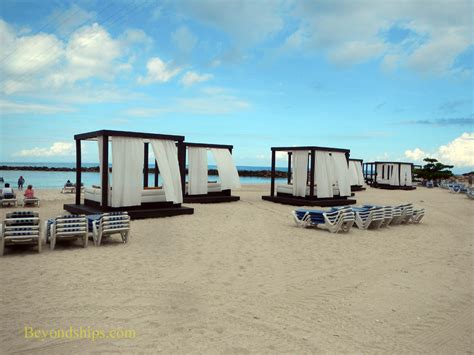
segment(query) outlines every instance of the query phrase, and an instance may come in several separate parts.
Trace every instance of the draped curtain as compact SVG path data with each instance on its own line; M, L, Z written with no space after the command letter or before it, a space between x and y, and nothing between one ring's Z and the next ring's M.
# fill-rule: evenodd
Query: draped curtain
M231 153L228 149L222 149L212 148L211 151L215 159L220 180L222 190L237 189L241 187L239 176L235 165L233 161Z
M350 160L349 162L349 166L350 182L351 186L358 185L359 185L359 181L357 169L356 164L358 162Z
M103 147L104 141L103 136L97 137L99 156L99 171L100 181L102 184L102 176L103 152ZM111 186L110 181L110 176L108 168L106 173L107 175L107 179L109 188L109 190ZM109 199L109 206L111 202ZM102 201L99 203L102 204Z
M188 147L188 167L189 171L188 194L193 195L208 194L208 170L207 149L200 147Z
M349 173L346 155L343 153L335 153L331 153L331 158L333 163L334 173L334 178L339 188L340 196L350 196L351 194L350 182Z
M315 182L317 186L316 193L318 198L333 198L333 181L334 179L332 171L333 169L332 165L332 160L329 152L319 151L315 151Z
M112 139L112 178L113 184L111 198L111 206L115 207L134 206L141 205L141 198L143 186L143 153L144 147L142 139L123 137L114 137Z
M181 177L177 155L177 148L174 141L152 139L150 141L163 181L163 187L167 201L171 201L174 203L182 203L183 201L181 181Z
M293 180L293 196L306 197L307 185L308 163L308 151L293 151L292 154L293 166L292 170L293 170L292 174Z
M400 186L412 186L412 180L411 165L405 164L401 164L400 169L401 174L400 175L401 177Z
M363 173L362 162L360 161L354 161L355 165L356 172L358 183L356 184L361 186L364 185L364 177Z
M393 167L391 175L389 180L389 184L393 186L398 186L400 185L399 176L399 165L397 164L392 164L389 166Z
M378 183L388 183L388 181L387 177L388 173L387 170L389 170L389 165L385 164L376 164L376 168L377 180ZM383 170L385 170L385 174L382 174Z

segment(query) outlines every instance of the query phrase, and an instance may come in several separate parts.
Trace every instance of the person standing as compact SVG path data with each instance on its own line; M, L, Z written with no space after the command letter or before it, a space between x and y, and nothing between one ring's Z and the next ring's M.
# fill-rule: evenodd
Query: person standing
M21 175L18 180L18 188L19 190L23 190L23 186L25 182L25 180Z

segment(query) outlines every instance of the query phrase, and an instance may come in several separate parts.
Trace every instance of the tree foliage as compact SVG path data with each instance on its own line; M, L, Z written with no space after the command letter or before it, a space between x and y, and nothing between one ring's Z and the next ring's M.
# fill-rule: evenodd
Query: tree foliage
M427 163L420 169L415 169L414 172L419 178L426 180L432 180L447 179L453 176L451 169L455 166L451 165L446 165L441 163L436 159L430 158L426 158L423 160Z

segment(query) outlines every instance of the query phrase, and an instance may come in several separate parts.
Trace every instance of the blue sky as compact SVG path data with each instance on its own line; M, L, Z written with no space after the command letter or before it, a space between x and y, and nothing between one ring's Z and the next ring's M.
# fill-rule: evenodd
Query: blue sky
M233 144L237 165L269 166L271 146L315 145L349 148L354 159L419 161L428 155L457 166L457 172L474 169L473 96L473 3L469 1L348 1L263 1L148 1L19 1L3 0L0 5L1 64L0 69L0 125L1 132L0 161L35 162L74 161L73 134L100 129L128 130L185 135L188 141ZM96 148L88 145L85 150L84 162L97 162Z

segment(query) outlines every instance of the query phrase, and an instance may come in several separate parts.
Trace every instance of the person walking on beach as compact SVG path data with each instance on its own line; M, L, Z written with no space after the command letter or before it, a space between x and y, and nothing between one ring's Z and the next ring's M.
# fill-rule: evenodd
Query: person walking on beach
M23 186L25 182L25 180L21 175L18 180L18 188L19 190L23 190Z

